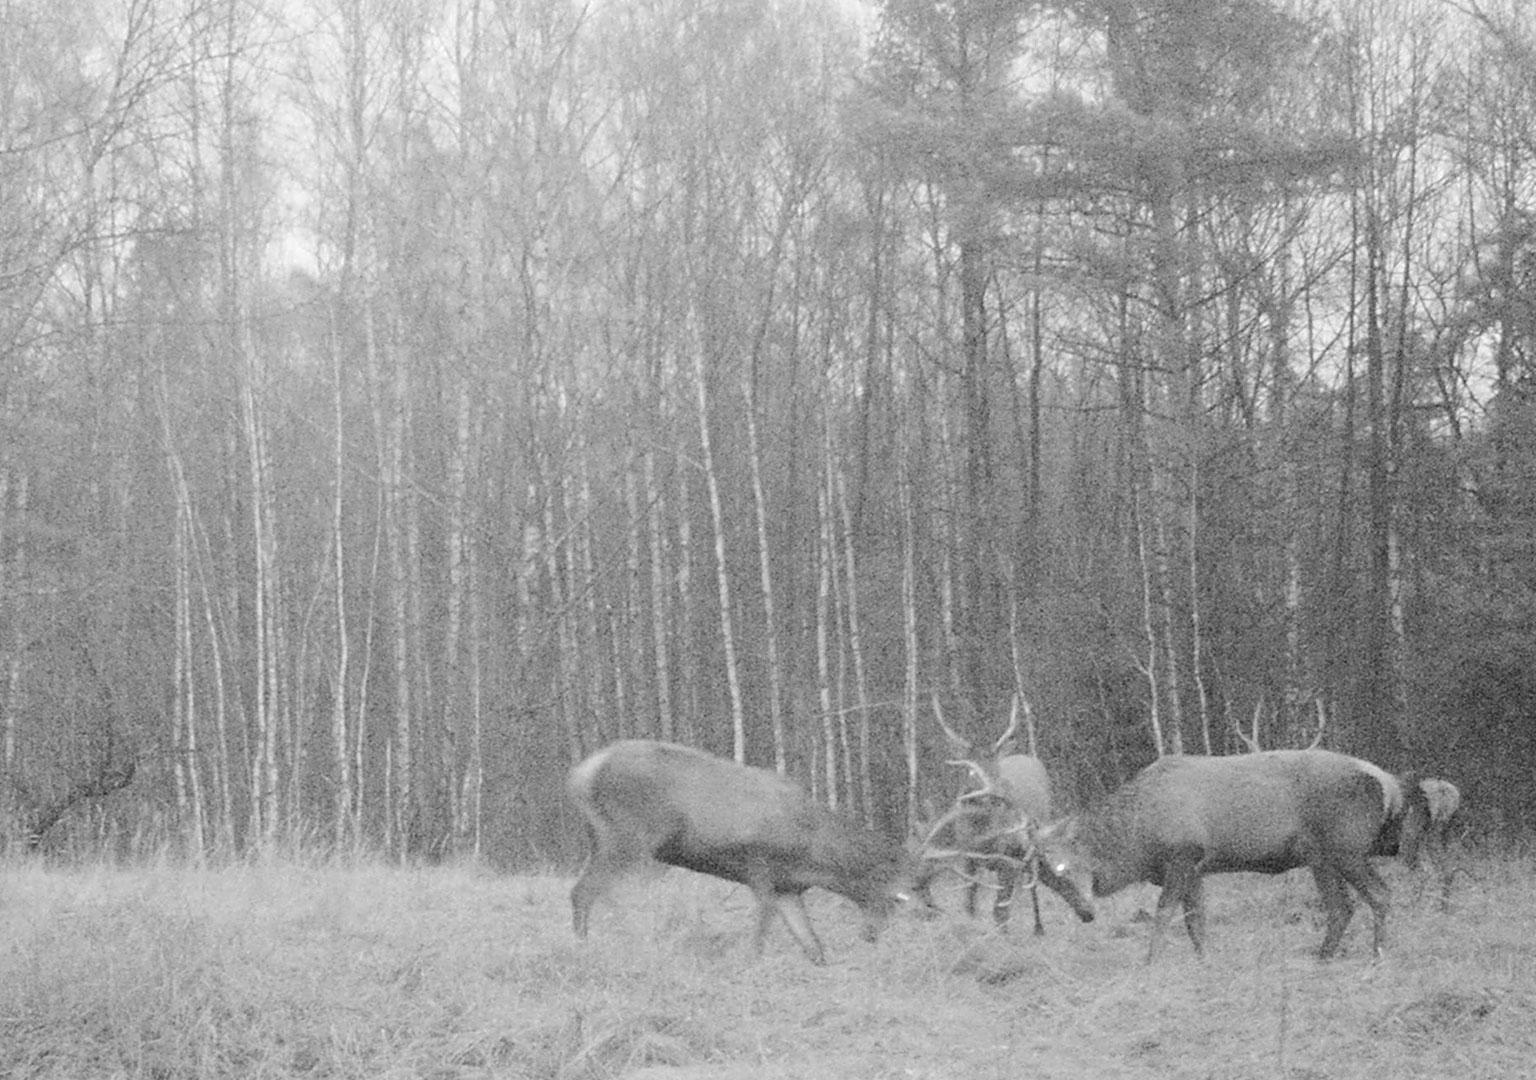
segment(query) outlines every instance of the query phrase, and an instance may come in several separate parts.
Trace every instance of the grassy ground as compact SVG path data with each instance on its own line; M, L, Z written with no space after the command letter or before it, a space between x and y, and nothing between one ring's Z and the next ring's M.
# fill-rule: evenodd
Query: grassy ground
M472 870L282 865L223 868L54 868L0 863L0 1078L368 1077L733 1078L1291 1078L1528 1078L1536 1063L1536 864L1485 858L1458 879L1449 912L1440 911L1438 890L1392 866L1397 898L1387 958L1371 962L1367 913L1356 915L1341 959L1322 965L1310 956L1322 936L1309 876L1215 878L1208 885L1211 948L1199 962L1181 935L1152 968L1143 964L1147 927L1135 919L1154 893L1135 889L1104 904L1097 923L1080 926L1054 897L1045 896L1048 937L993 934L981 920L896 918L876 946L859 941L853 910L838 898L812 893L812 915L833 959L826 969L809 966L781 926L760 961L748 955L752 905L746 891L680 872L634 882L595 916L592 939L578 944L568 931L567 877L508 877Z

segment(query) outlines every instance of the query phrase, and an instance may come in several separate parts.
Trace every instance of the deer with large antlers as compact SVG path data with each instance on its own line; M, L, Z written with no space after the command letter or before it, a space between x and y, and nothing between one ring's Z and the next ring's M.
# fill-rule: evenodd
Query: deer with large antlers
M1002 753L1019 728L1021 703L1026 717L1030 716L1028 702L1015 695L1008 727L990 748L980 750L945 722L936 695L933 702L935 718L958 756L948 763L969 768L979 787L959 795L953 806L930 827L924 842L925 868L915 891L927 897L929 882L946 868L967 880L965 908L974 917L982 867L991 867L997 878L992 917L1001 926L1008 922L1014 898L1021 884L1031 892L1035 935L1043 934L1037 885L1044 884L1063 898L1084 922L1093 918L1089 904L1071 883L1057 876L1034 855L1033 828L1050 820L1053 810L1050 778L1042 762L1032 755Z
M1373 949L1381 953L1389 898L1386 884L1370 863L1372 856L1396 854L1404 826L1427 815L1424 792L1416 783L1406 783L1368 761L1316 748L1303 750L1272 750L1218 757L1170 754L1153 762L1096 807L1036 832L1041 860L1094 896L1107 896L1140 881L1161 887L1148 952L1151 961L1176 907L1183 910L1185 928L1198 953L1205 944L1204 878L1210 874L1236 872L1280 873L1306 865L1312 871L1326 916L1326 931L1318 953L1324 959L1337 952L1355 906L1352 891L1366 901L1374 916Z

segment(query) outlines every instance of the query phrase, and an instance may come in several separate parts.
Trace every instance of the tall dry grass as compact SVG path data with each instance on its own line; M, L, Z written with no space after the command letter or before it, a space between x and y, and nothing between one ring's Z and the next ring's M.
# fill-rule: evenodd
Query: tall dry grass
M1143 965L1146 928L1135 915L1153 899L1150 889L1113 898L1093 925L1079 925L1047 894L1048 937L994 933L983 920L897 918L876 946L858 940L852 909L836 898L812 893L812 914L834 962L814 969L779 927L761 961L750 956L751 899L743 890L680 872L635 881L595 917L592 939L578 944L568 930L567 877L505 877L469 868L423 869L288 862L200 870L178 866L54 868L20 862L0 865L0 1077L81 1080L94 1077L553 1077L1073 1077L1246 1078L1529 1077L1536 1053L1536 865L1517 857L1471 860L1442 913L1437 885L1393 867L1398 899L1387 958L1372 963L1366 914L1351 927L1344 958L1322 965L1310 956L1322 936L1309 877L1224 877L1209 882L1210 950L1199 962L1181 937L1152 968Z

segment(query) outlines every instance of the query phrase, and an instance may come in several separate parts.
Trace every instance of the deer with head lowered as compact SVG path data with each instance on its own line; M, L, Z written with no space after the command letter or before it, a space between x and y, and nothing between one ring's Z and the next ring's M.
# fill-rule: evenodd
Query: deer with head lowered
M825 964L825 953L804 911L804 892L817 886L852 900L864 914L866 940L873 940L901 892L915 875L915 860L902 844L855 824L816 802L795 783L777 772L739 764L673 743L627 739L602 748L571 769L566 787L570 798L585 816L592 842L592 854L571 892L574 931L580 939L587 936L592 905L629 871L657 861L749 886L758 903L754 949L760 953L775 914L780 916L813 963Z
M979 786L958 796L953 806L929 827L924 844L924 866L914 891L931 904L930 883L942 870L951 869L967 881L965 908L974 917L980 881L976 875L982 866L992 867L997 878L992 917L1000 927L1008 922L1014 898L1021 884L1030 891L1036 936L1044 933L1037 885L1044 884L1063 898L1085 923L1093 918L1093 911L1074 885L1035 858L1031 831L1052 818L1051 782L1042 761L1032 755L1002 752L1019 728L1021 700L1027 717L1030 704L1015 695L1008 728L989 749L981 751L946 724L936 696L932 702L936 720L959 757L948 763L969 768Z
M1097 896L1107 896L1140 881L1161 887L1147 959L1154 960L1173 909L1182 906L1186 930L1197 952L1205 947L1204 875L1231 872L1279 873L1305 866L1311 869L1326 915L1326 929L1318 954L1325 959L1336 954L1354 910L1352 891L1364 899L1374 915L1373 947L1378 956L1383 945L1389 896L1386 885L1371 864L1371 856L1396 854L1405 826L1422 821L1427 811L1419 784L1402 781L1370 762L1323 749L1254 751L1225 757L1169 755L1152 762L1098 807L1040 829L1035 838L1042 861Z

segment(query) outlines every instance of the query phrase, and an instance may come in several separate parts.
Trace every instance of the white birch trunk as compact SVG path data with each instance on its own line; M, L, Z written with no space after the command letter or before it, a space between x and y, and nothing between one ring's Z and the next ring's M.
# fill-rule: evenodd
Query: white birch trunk
M389 747L386 787L387 847L403 859L406 855L412 787L414 681L411 667L409 578L406 564L410 556L406 519L405 474L406 405L405 366L396 331L388 348L391 381L384 441L387 470L384 475L386 498L385 530L390 576L392 657L395 686L393 725Z
M575 671L578 660L578 643L565 575L561 565L559 535L554 515L555 497L542 499L542 535L539 542L556 628L557 646L555 698L557 721L566 733L569 761L579 761L589 748L584 746L578 710L574 702L577 680Z
M783 685L772 570L772 555L767 524L768 512L763 485L756 413L757 403L751 377L747 381L747 396L746 421L748 436L748 450L759 561L759 576L764 608L765 642L772 738L775 768L782 773L787 771L787 753L783 703Z
M650 621L660 738L671 742L676 738L671 681L670 622L670 594L666 564L665 504L663 491L656 478L654 452L648 448L644 452L643 466L647 509L647 525L649 532L651 606Z
M332 843L339 852L347 843L353 797L352 759L348 739L348 696L350 672L350 643L346 592L345 517L346 469L342 353L336 318L333 310L331 333L334 431L332 471L333 494L331 511L335 656L332 677L331 746L334 777Z
M851 515L848 504L845 480L840 469L834 465L832 478L842 530L842 550L844 565L845 614L854 685L854 704L857 714L857 760L855 770L865 823L872 826L874 810L874 789L870 767L871 745L871 707L865 670L860 621L858 577Z
M730 697L733 760L745 764L746 736L745 714L736 655L736 646L730 584L730 566L727 558L726 527L710 429L710 415L702 346L695 346L693 357L700 446L714 542L718 614L727 683Z
M823 766L827 805L834 809L839 806L838 749L832 686L831 642L833 614L833 566L836 558L831 532L831 501L825 482L818 484L818 538L816 546L817 576L818 585L815 626L818 699L822 721Z
M446 556L448 584L443 636L444 687L441 696L440 737L445 740L441 750L445 771L444 782L452 800L450 832L455 842L468 835L460 795L464 767L462 717L467 699L464 627L471 583L468 577L468 548L473 541L469 525L468 464L473 455L473 407L469 378L460 376L455 396L454 433L449 458Z

